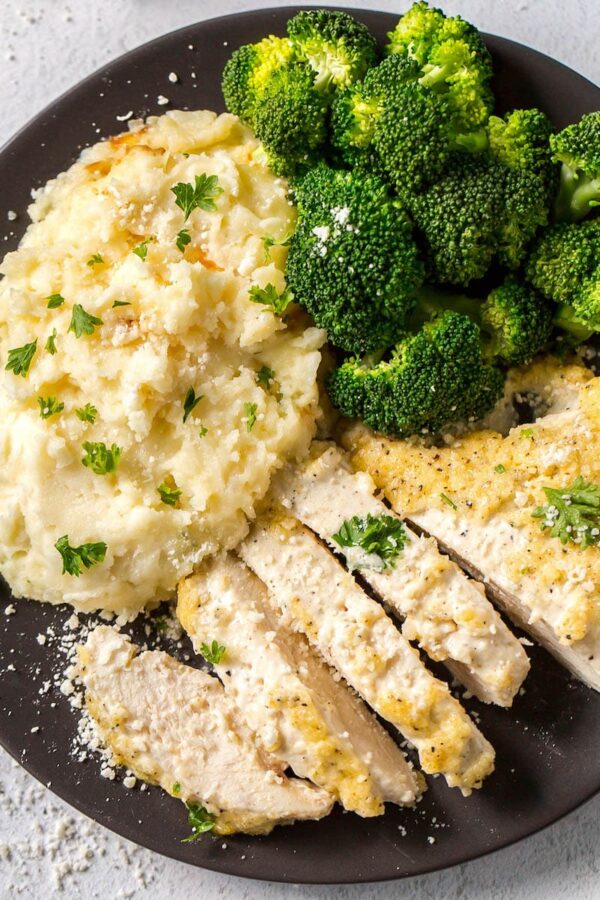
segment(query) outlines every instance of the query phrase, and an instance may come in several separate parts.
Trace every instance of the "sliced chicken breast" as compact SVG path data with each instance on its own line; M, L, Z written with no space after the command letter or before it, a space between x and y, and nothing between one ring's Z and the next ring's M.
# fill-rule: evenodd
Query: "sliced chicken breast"
M139 653L129 639L111 627L101 625L90 634L86 643L78 648L79 676L85 687L87 709L97 725L101 736L119 763L125 765L140 779L161 785L170 795L177 784L176 796L187 802L201 804L215 819L214 832L221 834L236 832L267 833L277 824L288 824L300 819L318 819L328 814L334 801L330 794L306 782L284 776L280 763L260 748L219 681L206 673L181 664L164 652L150 651Z
M362 816L381 815L384 811L384 801L412 805L420 793L420 782L402 752L361 701L321 660L303 637L285 625L280 612L262 583L237 556L230 554L204 563L198 573L181 582L178 593L177 615L199 653L215 639L225 650L222 659L214 664L215 671L265 749L298 775L309 779L332 794L345 808Z
M532 516L536 508L549 504L543 488L565 490L579 477L600 486L600 380L576 366L562 366L548 362L534 369L539 381L545 381L547 414L533 423L515 428L505 437L493 431L480 431L462 437L454 447L437 448L379 437L363 426L350 426L342 437L355 467L369 472L397 511L433 537L476 577L485 581L492 590L492 596L509 615L587 684L600 691L600 545L584 546L569 541L563 543L541 527L542 519Z
M443 774L450 786L457 786L467 795L493 770L494 751L444 683L436 679L423 665L417 653L396 628L380 604L368 597L338 562L308 529L276 508L259 519L239 549L240 555L264 582L293 627L305 634L316 649L379 714L394 725L416 747L423 769L430 774Z
M405 528L406 541L397 558L387 565L378 554L369 553L359 544L348 545L348 531L340 537L339 530L355 516L364 523L375 520L384 523L392 517L400 521L374 494L377 488L368 474L352 472L341 451L334 445L315 442L310 460L303 465L285 470L277 479L274 491L285 508L320 536L337 552L344 556L350 569L359 571L361 576L377 593L390 609L403 619L402 632L408 640L415 640L432 659L444 662L453 674L481 700L509 707L529 670L529 661L522 645L506 626L486 596L481 584L467 578L458 566L440 553L433 539L419 536Z

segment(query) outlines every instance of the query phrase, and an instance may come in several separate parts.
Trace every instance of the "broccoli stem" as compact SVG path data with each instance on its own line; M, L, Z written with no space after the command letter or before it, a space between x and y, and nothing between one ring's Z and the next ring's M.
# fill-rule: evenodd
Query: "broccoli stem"
M560 184L555 206L555 217L557 221L572 222L577 222L586 216L594 206L600 205L600 178L593 178L575 171L563 162L560 175Z
M594 334L594 330L586 326L575 314L571 307L564 303L559 305L558 310L554 318L554 325L565 332L568 337L569 342L569 346L574 346L587 340Z

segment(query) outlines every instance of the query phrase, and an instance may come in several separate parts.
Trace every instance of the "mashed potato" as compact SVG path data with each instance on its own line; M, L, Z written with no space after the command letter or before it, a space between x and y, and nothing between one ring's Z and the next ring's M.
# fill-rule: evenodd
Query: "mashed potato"
M254 158L255 140L234 116L202 112L172 112L85 151L77 163L38 192L30 212L33 221L18 250L4 258L0 296L0 569L16 595L57 603L65 601L85 610L103 608L131 613L168 596L201 558L221 547L233 547L244 535L256 501L266 492L273 472L288 458L304 455L313 435L318 403L316 376L324 333L310 326L293 307L286 321L248 297L251 285L284 287L285 248L274 246L268 259L261 237L283 238L294 225L294 211L287 200L285 184ZM216 210L196 208L186 221L171 188L203 174L217 176ZM106 543L106 559L75 576L62 573L62 559L54 544L65 534L73 547L90 542ZM82 464L84 441L115 445L122 450L116 473L98 474ZM38 341L26 378L4 369L11 350ZM70 328L75 303L100 321L79 337ZM157 488L164 484L181 492L175 506L164 503ZM184 423L184 400L190 388L201 398ZM88 403L97 410L93 423L76 415ZM48 397L65 408L44 419ZM48 309L48 296L59 293L65 302ZM190 241L179 249L176 238L186 227Z

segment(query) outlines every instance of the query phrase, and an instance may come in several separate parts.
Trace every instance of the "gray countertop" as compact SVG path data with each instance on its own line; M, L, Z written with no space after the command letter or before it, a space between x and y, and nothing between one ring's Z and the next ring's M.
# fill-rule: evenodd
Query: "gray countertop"
M159 857L125 842L71 810L0 752L0 897L57 898L165 898L181 900L190 896L242 900L282 900L286 898L338 898L342 900L407 898L422 900L445 898L481 898L497 900L541 900L568 897L572 900L596 900L600 895L600 798L533 838L484 859L445 872L389 885L330 888L283 886L240 880L202 871ZM204 18L270 5L292 5L264 0L112 0L4 0L0 5L0 144L56 96L107 61L153 37ZM447 13L460 13L482 29L528 44L558 59L595 81L600 81L598 0L439 0ZM347 0L342 5L402 12L410 3L385 0L354 2Z

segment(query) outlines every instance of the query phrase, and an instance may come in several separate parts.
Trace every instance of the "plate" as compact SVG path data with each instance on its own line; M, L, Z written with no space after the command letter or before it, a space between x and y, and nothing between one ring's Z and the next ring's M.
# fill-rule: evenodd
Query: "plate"
M0 587L0 743L34 776L83 813L130 840L181 861L225 873L275 881L311 883L371 882L421 874L470 860L529 836L582 804L600 790L600 697L573 679L539 647L531 647L532 671L511 711L464 700L497 751L497 769L482 789L466 800L439 779L429 779L429 790L415 811L390 808L384 818L364 820L337 810L326 820L276 829L268 838L236 836L181 844L188 830L183 806L156 788L143 792L100 778L98 761L76 762L71 752L78 722L65 697L54 687L46 694L38 692L57 667L53 648L35 640L51 626L60 636L72 611L18 600L14 616L2 614L12 600L5 584ZM256 11L207 21L164 36L123 56L76 86L34 119L0 153L1 208L19 213L16 222L1 221L1 253L16 246L25 228L30 190L68 167L82 147L127 127L117 117L141 117L179 107L223 109L219 74L233 49L270 33L281 33L295 8ZM495 62L495 90L501 112L519 106L539 106L561 127L600 107L600 89L552 59L508 40L485 36ZM382 42L398 17L383 13L348 10L365 22ZM169 106L156 103L161 94L169 98ZM170 71L178 74L178 83L168 81Z

